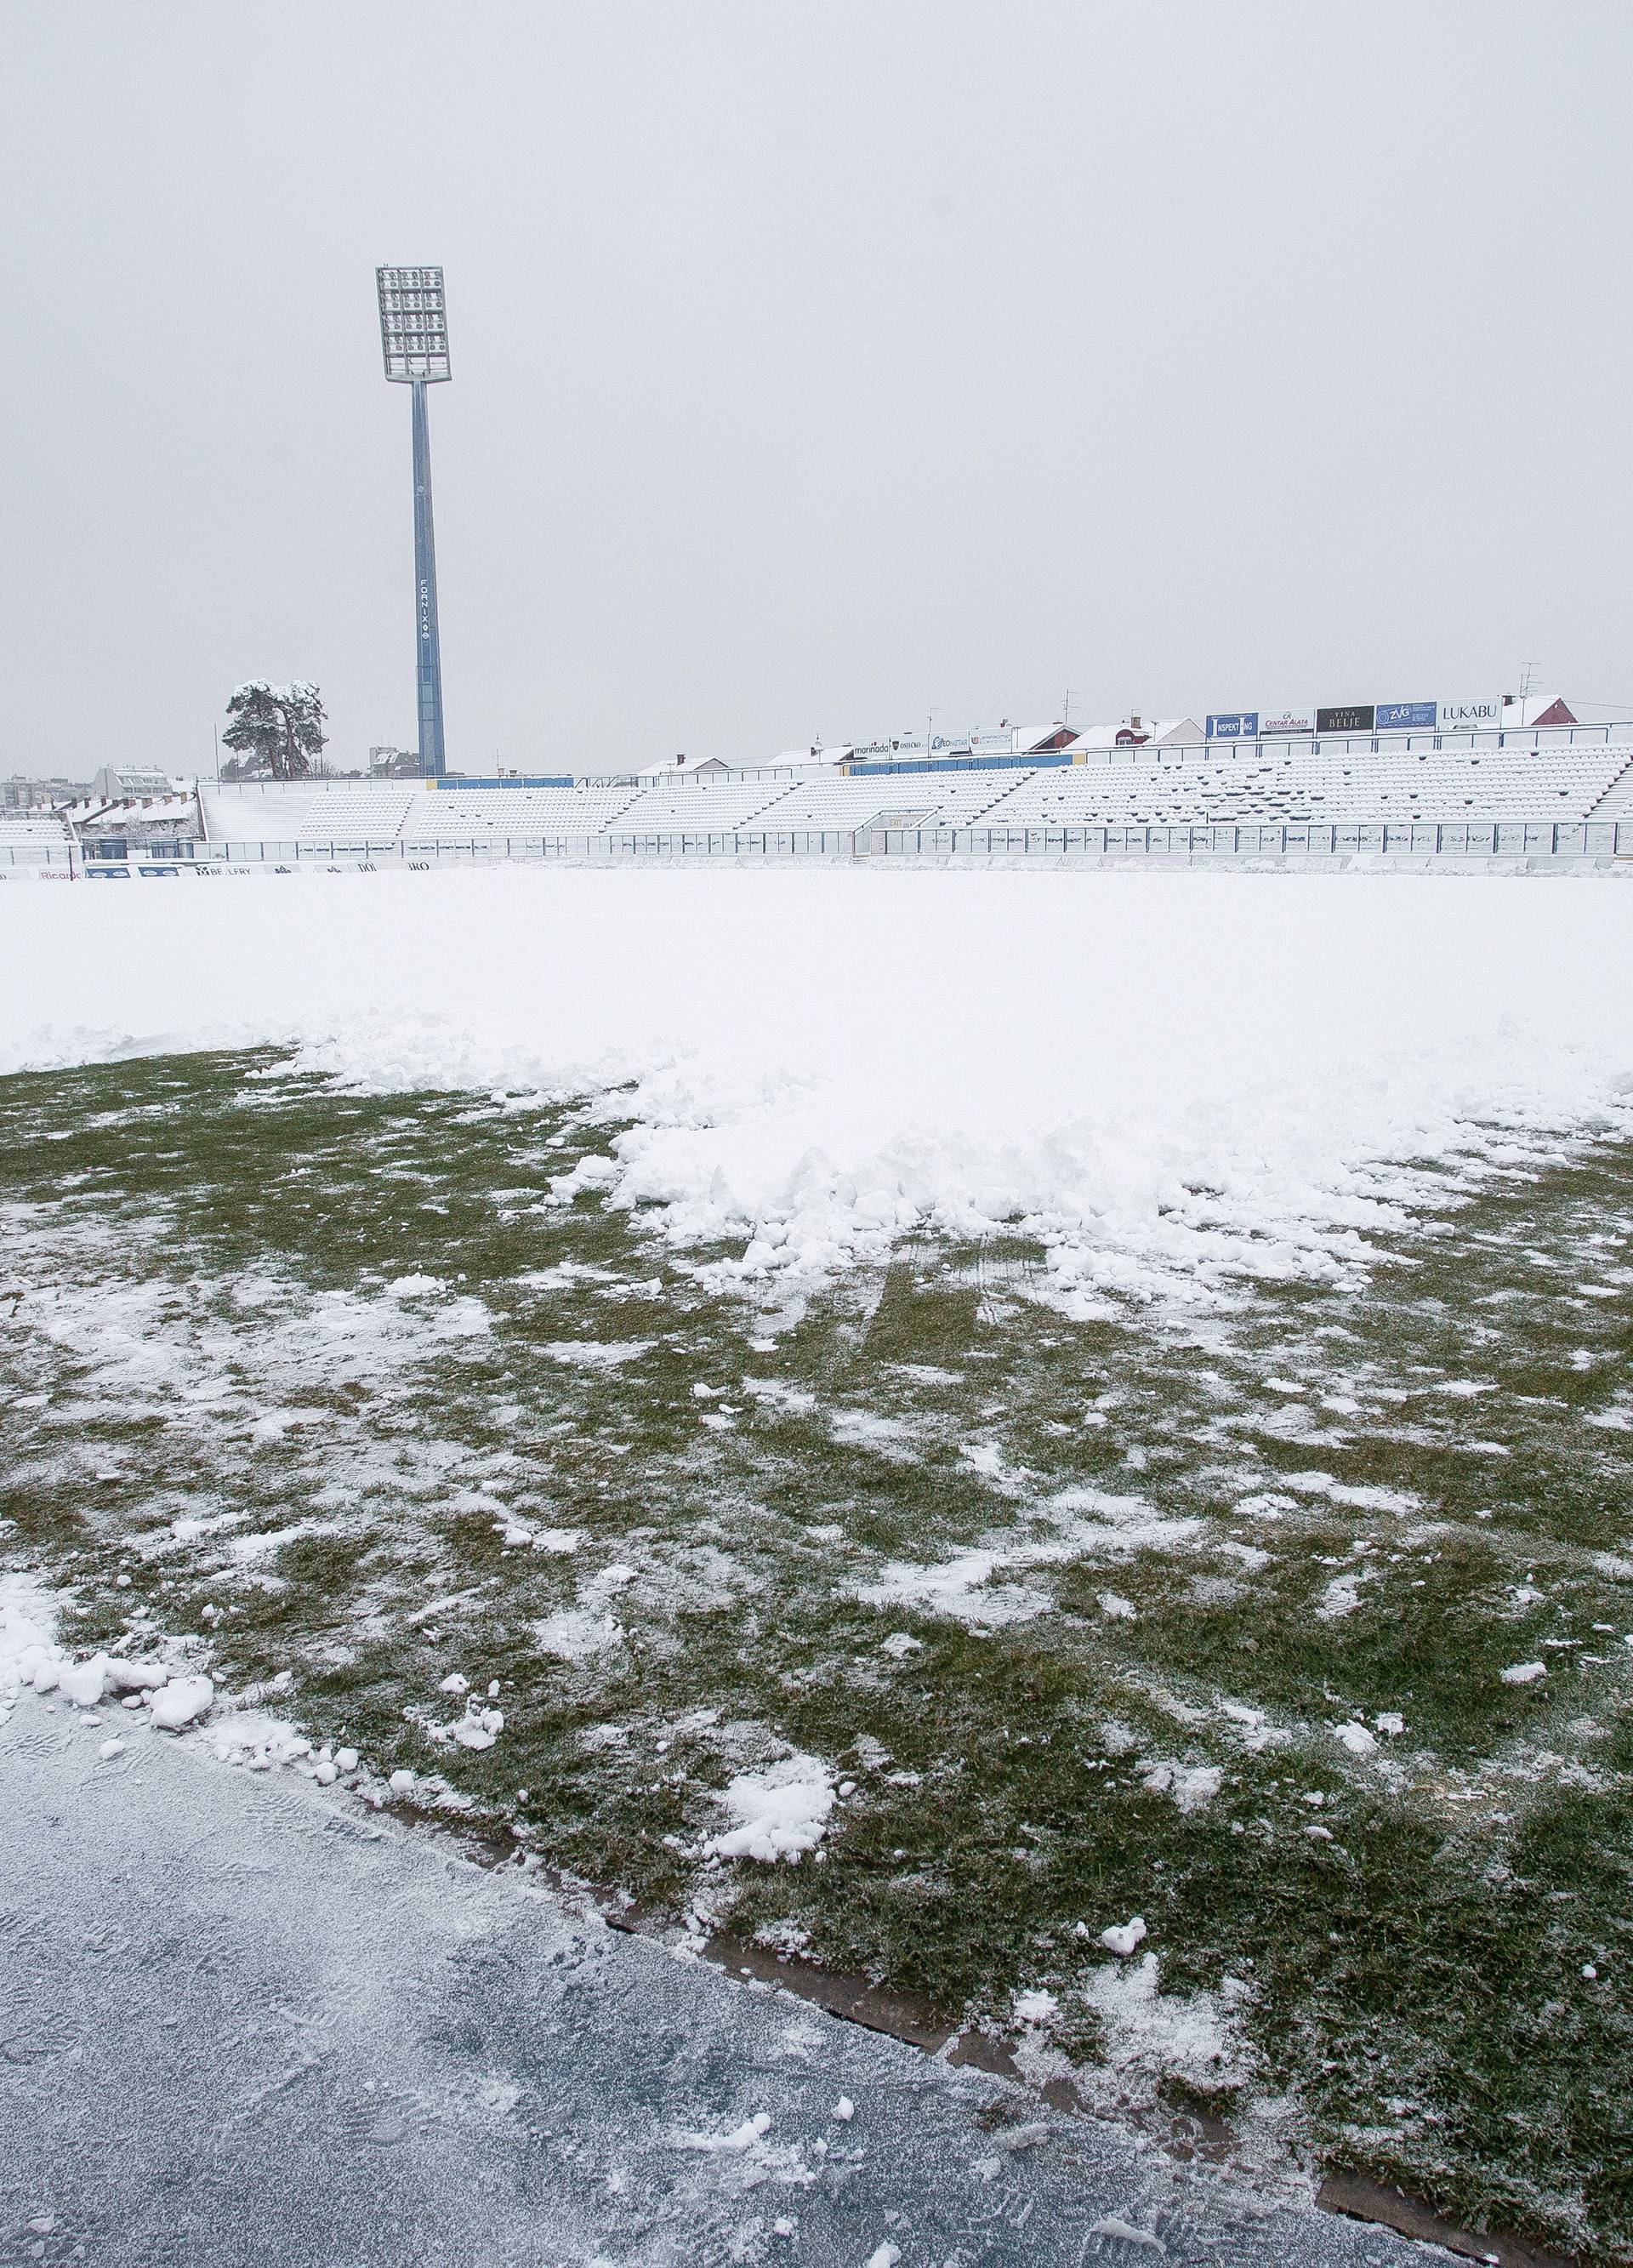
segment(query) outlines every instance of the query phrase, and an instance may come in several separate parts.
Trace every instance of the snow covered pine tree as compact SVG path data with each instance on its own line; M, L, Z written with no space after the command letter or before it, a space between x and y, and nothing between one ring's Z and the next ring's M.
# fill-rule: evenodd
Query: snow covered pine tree
M318 687L301 681L280 687L263 681L250 681L236 688L227 704L228 725L221 736L224 744L239 755L235 774L240 777L266 777L280 779L310 777L326 741L326 717Z

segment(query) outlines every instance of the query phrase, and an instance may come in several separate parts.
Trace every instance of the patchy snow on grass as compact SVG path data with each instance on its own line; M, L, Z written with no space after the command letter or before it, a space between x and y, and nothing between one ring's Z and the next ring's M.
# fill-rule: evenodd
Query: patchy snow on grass
M908 1463L916 1462L919 1453L916 1444L918 1430L905 1420L849 1407L831 1412L828 1422L830 1432L835 1440L847 1447L864 1448L893 1462Z
M1355 1612L1359 1603L1359 1591L1361 1584L1372 1579L1375 1571L1362 1566L1334 1577L1326 1584L1314 1609L1317 1618L1323 1621L1339 1620Z
M573 1664L586 1662L624 1645L622 1626L614 1617L581 1608L563 1609L534 1623L532 1634L541 1651Z
M605 1343L584 1340L561 1341L546 1344L543 1352L561 1365L594 1371L612 1371L647 1353L655 1343L648 1338L622 1342Z
M1048 1611L1052 1602L1047 1592L1020 1585L992 1582L992 1576L1012 1560L1002 1550L971 1548L956 1552L943 1563L926 1565L904 1561L886 1563L873 1581L858 1587L857 1595L864 1602L884 1608L906 1606L960 1623L975 1633L989 1632L1010 1624L1025 1622Z
M1223 1767L1209 1764L1187 1764L1157 1759L1142 1768L1142 1782L1151 1793L1169 1794L1181 1813L1189 1814L1203 1809L1217 1797L1223 1781Z
M1227 2008L1221 1996L1209 1992L1169 1994L1161 1992L1159 1956L1148 1950L1140 1960L1109 1963L1092 1972L1083 1989L1083 1998L1101 2021L1104 2058L1124 2100L1154 2100L1164 2081L1180 2080L1204 2095L1240 2084L1247 2074Z
M1181 1548L1200 1534L1203 1523L1195 1518L1160 1515L1143 1498L1116 1494L1091 1486L1075 1485L1055 1493L1045 1510L1059 1525L1063 1540L1058 1557L1089 1556L1130 1557L1145 1550Z
M1420 1508L1421 1499L1409 1492L1376 1485L1342 1484L1333 1476L1317 1469L1282 1476L1282 1485L1301 1494L1321 1497L1335 1504L1372 1511L1407 1513Z

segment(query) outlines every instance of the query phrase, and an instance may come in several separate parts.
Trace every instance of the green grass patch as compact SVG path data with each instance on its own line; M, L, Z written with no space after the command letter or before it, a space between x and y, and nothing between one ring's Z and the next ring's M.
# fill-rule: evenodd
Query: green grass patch
M1351 1287L1251 1285L1228 1301L1076 1323L1050 1308L1035 1248L905 1241L886 1269L762 1306L710 1292L652 1219L554 1198L551 1183L616 1130L572 1110L445 1095L354 1096L256 1056L216 1054L0 1081L2 1548L71 1588L75 1645L178 1643L309 1734L416 1777L414 1800L682 1923L691 1915L928 1999L950 2019L1009 2024L1019 1992L1053 1993L1052 2044L1114 2073L1124 2095L1230 2110L1287 2100L1298 2146L1597 2259L1633 2263L1633 1158L1610 1143L1460 1188ZM820 1852L798 1866L724 1865L709 1854L728 1782L794 1752L822 1758L841 1790ZM1229 2048L1217 2070L1129 2047L1100 1930L1143 1915L1166 2012L1212 2021ZM461 1748L457 1677L506 1720L491 1748Z

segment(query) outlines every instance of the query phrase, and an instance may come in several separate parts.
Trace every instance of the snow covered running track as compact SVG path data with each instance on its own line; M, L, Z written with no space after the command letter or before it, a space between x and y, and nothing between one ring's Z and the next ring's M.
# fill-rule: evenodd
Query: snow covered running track
M492 2268L665 2268L729 2261L842 2264L1198 2263L1218 2268L1387 2268L1429 2256L1386 2233L1295 2207L1271 2208L1106 2128L1053 2116L1012 2089L611 1932L515 1875L497 1875L289 1778L255 1778L221 1769L192 1741L147 1736L114 1760L59 1707L28 1698L0 1734L0 1994L6 2012L0 2082L0 2262L115 2263L125 2268L420 2268L445 2257Z

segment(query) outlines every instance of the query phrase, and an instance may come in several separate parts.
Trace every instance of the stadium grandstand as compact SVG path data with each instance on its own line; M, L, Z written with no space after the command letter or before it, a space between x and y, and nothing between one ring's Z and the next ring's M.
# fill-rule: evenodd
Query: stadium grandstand
M1378 753L1260 752L1252 744L1239 755L1212 746L1185 747L1151 760L1027 772L992 811L992 823L1028 827L1345 821L1583 820L1589 817L1633 760L1629 747L1548 747L1514 750L1381 750Z
M72 829L60 812L38 808L29 811L0 811L0 858L13 851L26 855L30 860L48 858L55 853L67 854L74 841Z
M1445 827L1488 829L1488 856L1499 854L1498 831L1573 828L1620 820L1633 836L1633 725L1506 732L1114 743L1091 733L1063 747L944 757L915 755L739 771L686 762L616 777L529 777L343 779L245 783L99 775L103 792L56 805L0 810L0 872L154 870L156 862L414 859L467 854L730 852L737 843L799 854L897 847L882 838L935 835L941 847L977 853L1068 837L1080 850L1093 829L1120 836L1176 828L1264 828Z
M985 768L975 762L894 765L882 776L828 767L801 776L740 775L517 785L504 780L431 789L404 782L284 784L264 790L202 784L199 799L211 844L277 841L331 848L336 855L459 842L655 838L850 831L870 828L1040 828L1323 821L1574 821L1622 814L1633 802L1633 738L1622 743L1516 747L1355 750L1252 743L1172 747L1106 761Z

